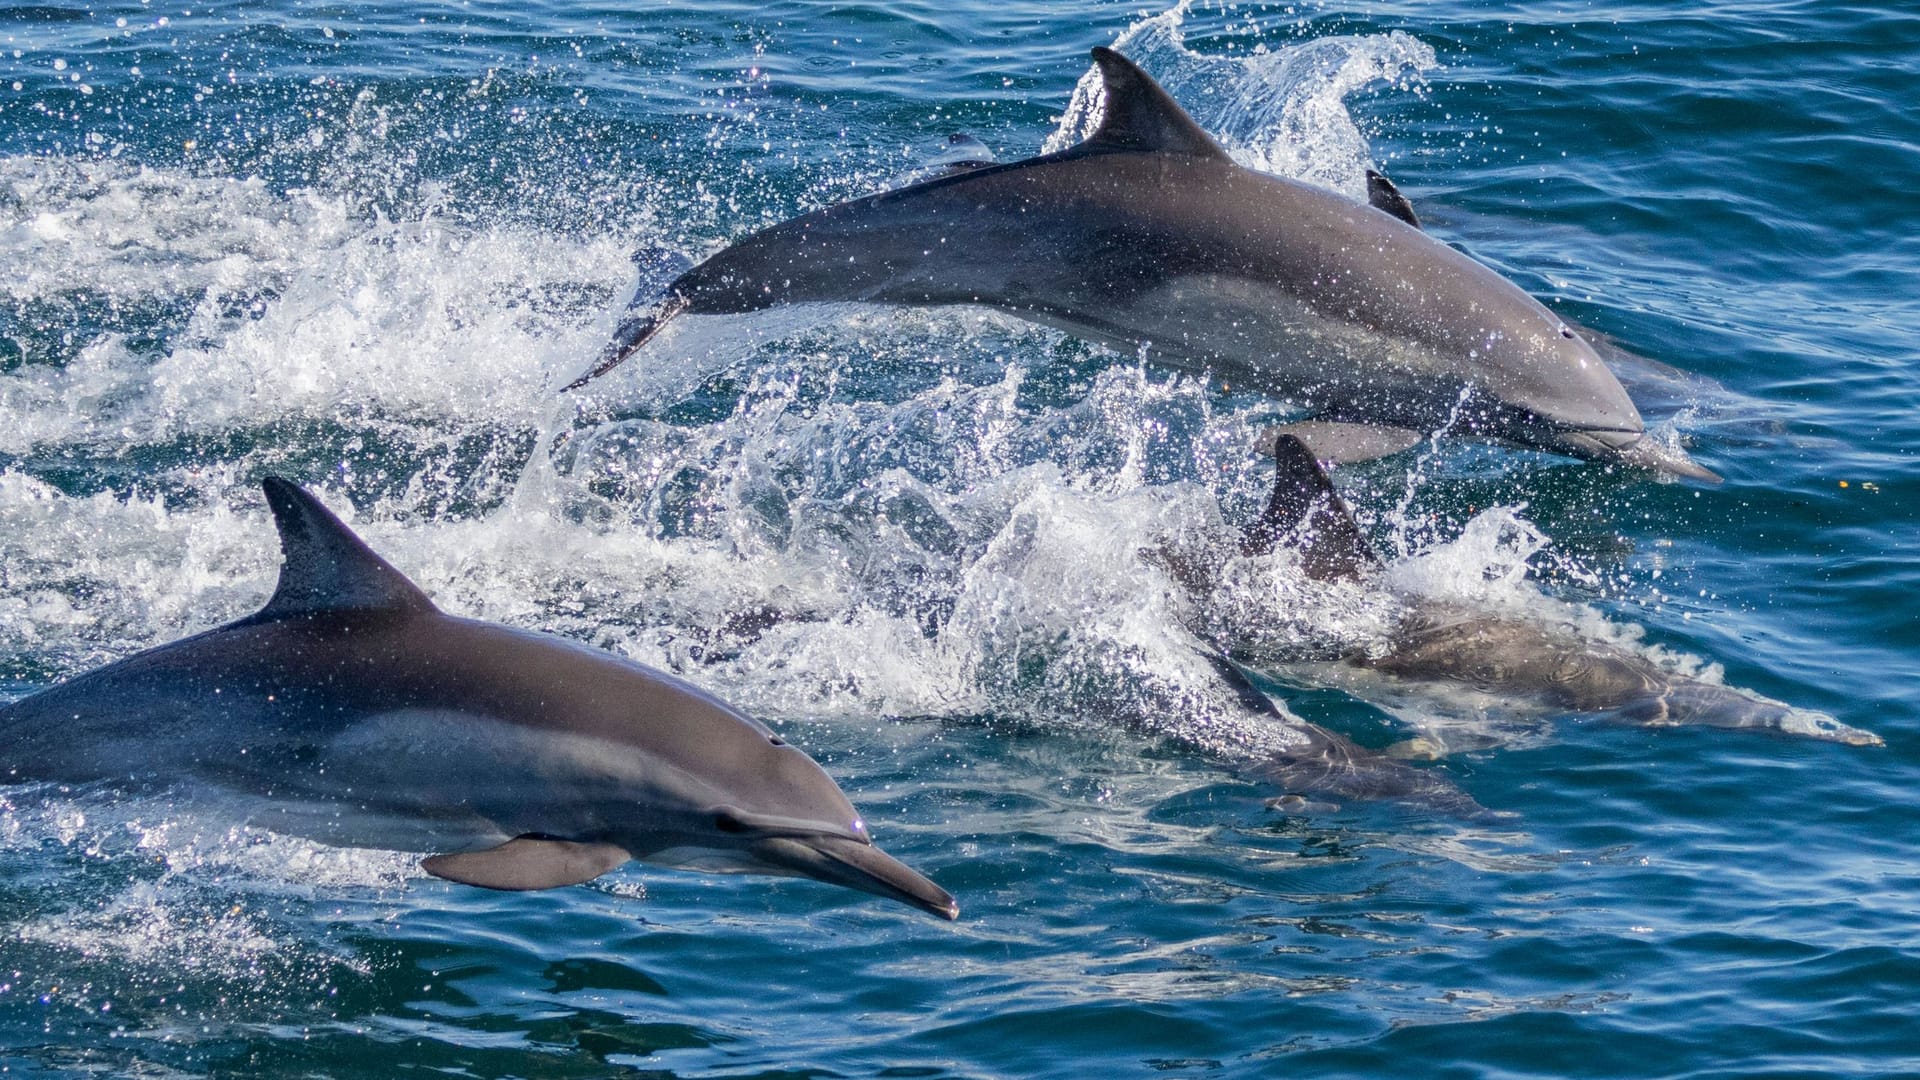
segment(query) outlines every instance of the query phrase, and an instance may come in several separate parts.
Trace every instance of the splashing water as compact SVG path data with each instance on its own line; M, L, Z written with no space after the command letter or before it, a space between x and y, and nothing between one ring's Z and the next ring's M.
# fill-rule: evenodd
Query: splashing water
M1367 197L1364 171L1374 165L1367 142L1346 106L1346 98L1378 82L1406 92L1420 88L1422 73L1439 66L1433 48L1401 31L1382 35L1321 37L1278 51L1259 46L1247 57L1215 57L1192 52L1185 45L1184 27L1191 0L1138 22L1117 38L1113 46L1150 72L1244 166L1332 190L1364 203ZM1104 116L1104 96L1097 68L1082 76L1059 126L1042 147L1046 153L1064 149L1092 135Z

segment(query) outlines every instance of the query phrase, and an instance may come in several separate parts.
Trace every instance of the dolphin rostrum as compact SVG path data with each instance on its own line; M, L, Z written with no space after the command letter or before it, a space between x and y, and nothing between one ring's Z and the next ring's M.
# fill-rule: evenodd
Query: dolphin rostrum
M1369 177L1372 205L1240 166L1143 70L1111 48L1092 50L1105 85L1105 119L1086 141L1060 152L1002 165L970 160L927 181L822 209L749 235L680 275L659 293L639 295L595 364L569 390L615 367L681 314L743 313L784 304L851 301L918 306L976 304L1220 377L1224 383L1287 397L1323 419L1483 436L1586 459L1634 464L1707 480L1714 474L1645 434L1642 418L1614 375L1575 329L1497 273L1422 232L1410 206L1384 178Z
M93 782L241 799L253 824L344 845L435 852L421 866L436 877L497 889L543 889L588 881L630 860L707 871L803 876L884 896L951 920L958 910L950 894L875 847L858 813L819 765L761 723L677 678L600 650L548 635L446 615L303 488L269 477L264 488L279 530L284 559L277 589L265 607L250 617L109 664L0 709L0 777L12 781Z
M1671 671L1646 657L1564 628L1453 604L1413 604L1382 650L1351 655L1319 668L1319 679L1366 698L1380 675L1400 685L1463 686L1511 703L1579 713L1594 713L1649 726L1691 725L1764 731L1860 746L1885 745L1881 737L1823 714ZM1311 448L1290 429L1279 429L1272 444L1277 473L1268 508L1242 535L1242 552L1259 556L1286 542L1299 550L1301 572L1318 581L1367 581L1381 564Z

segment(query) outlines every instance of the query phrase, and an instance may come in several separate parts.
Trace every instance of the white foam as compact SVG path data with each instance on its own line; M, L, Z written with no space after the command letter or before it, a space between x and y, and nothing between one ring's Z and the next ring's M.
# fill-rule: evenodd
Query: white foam
M623 247L614 241L576 242L529 230L475 227L433 217L401 222L358 211L352 198L309 191L275 192L258 180L223 180L105 161L0 157L0 183L11 191L12 219L0 234L8 268L0 277L15 302L177 312L169 349L159 356L116 333L101 334L66 358L28 355L28 363L0 377L0 407L16 420L0 430L0 451L23 454L52 445L150 443L301 418L346 416L424 425L485 419L499 425L532 425L553 405L546 387L598 344L594 317L555 308L550 296L572 288L611 298L631 277Z
M371 890L386 896L418 876L417 857L391 852L333 848L236 824L215 808L178 805L169 799L83 791L70 793L42 785L0 795L0 856L31 854L36 860L65 859L82 866L113 860L116 872L77 873L65 904L47 908L9 930L18 940L112 961L186 975L222 977L254 973L266 962L302 963L316 947L335 961L355 962L288 929L283 911L324 893L336 898L343 889Z
M1537 603L1540 595L1528 580L1529 560L1549 546L1547 537L1521 516L1524 506L1496 506L1473 515L1457 537L1414 552L1390 564L1384 582L1394 591L1428 600L1449 601L1483 609L1525 609Z

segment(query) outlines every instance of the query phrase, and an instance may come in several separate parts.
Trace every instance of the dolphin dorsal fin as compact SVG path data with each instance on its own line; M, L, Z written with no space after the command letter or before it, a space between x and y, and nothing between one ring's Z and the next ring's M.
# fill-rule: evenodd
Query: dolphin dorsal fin
M285 479L269 476L262 483L280 535L283 559L278 585L268 604L253 618L264 620L336 611L431 612L437 610L425 593L374 552L309 492Z
M1091 54L1100 71L1105 91L1104 117L1098 129L1075 149L1098 150L1123 150L1172 153L1227 159L1227 152L1143 69L1113 49L1095 46Z
M1423 228L1411 204L1390 180L1380 173L1372 169L1365 169L1365 175L1370 205L1397 218L1415 228Z
M998 163L998 158L981 140L969 133L953 133L948 135L945 149L927 163L927 167L957 171L962 171L991 166Z
M1298 544L1302 568L1310 578L1321 581L1358 579L1364 572L1380 565L1348 507L1306 444L1293 434L1280 433L1273 446L1277 472L1269 503L1261 518L1246 529L1241 549L1249 555L1267 554L1281 538L1292 536Z

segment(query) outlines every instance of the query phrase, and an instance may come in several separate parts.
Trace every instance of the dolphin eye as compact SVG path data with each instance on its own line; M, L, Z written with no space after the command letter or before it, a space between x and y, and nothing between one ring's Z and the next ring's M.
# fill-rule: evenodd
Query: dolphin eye
M768 740L770 745L778 747L786 745L783 739L776 735L772 735Z
M736 834L748 832L750 827L730 811L723 810L716 813L714 822L717 829L722 832Z
M1571 330L1565 327L1561 327L1560 332L1561 336L1566 339L1572 339L1576 336Z

